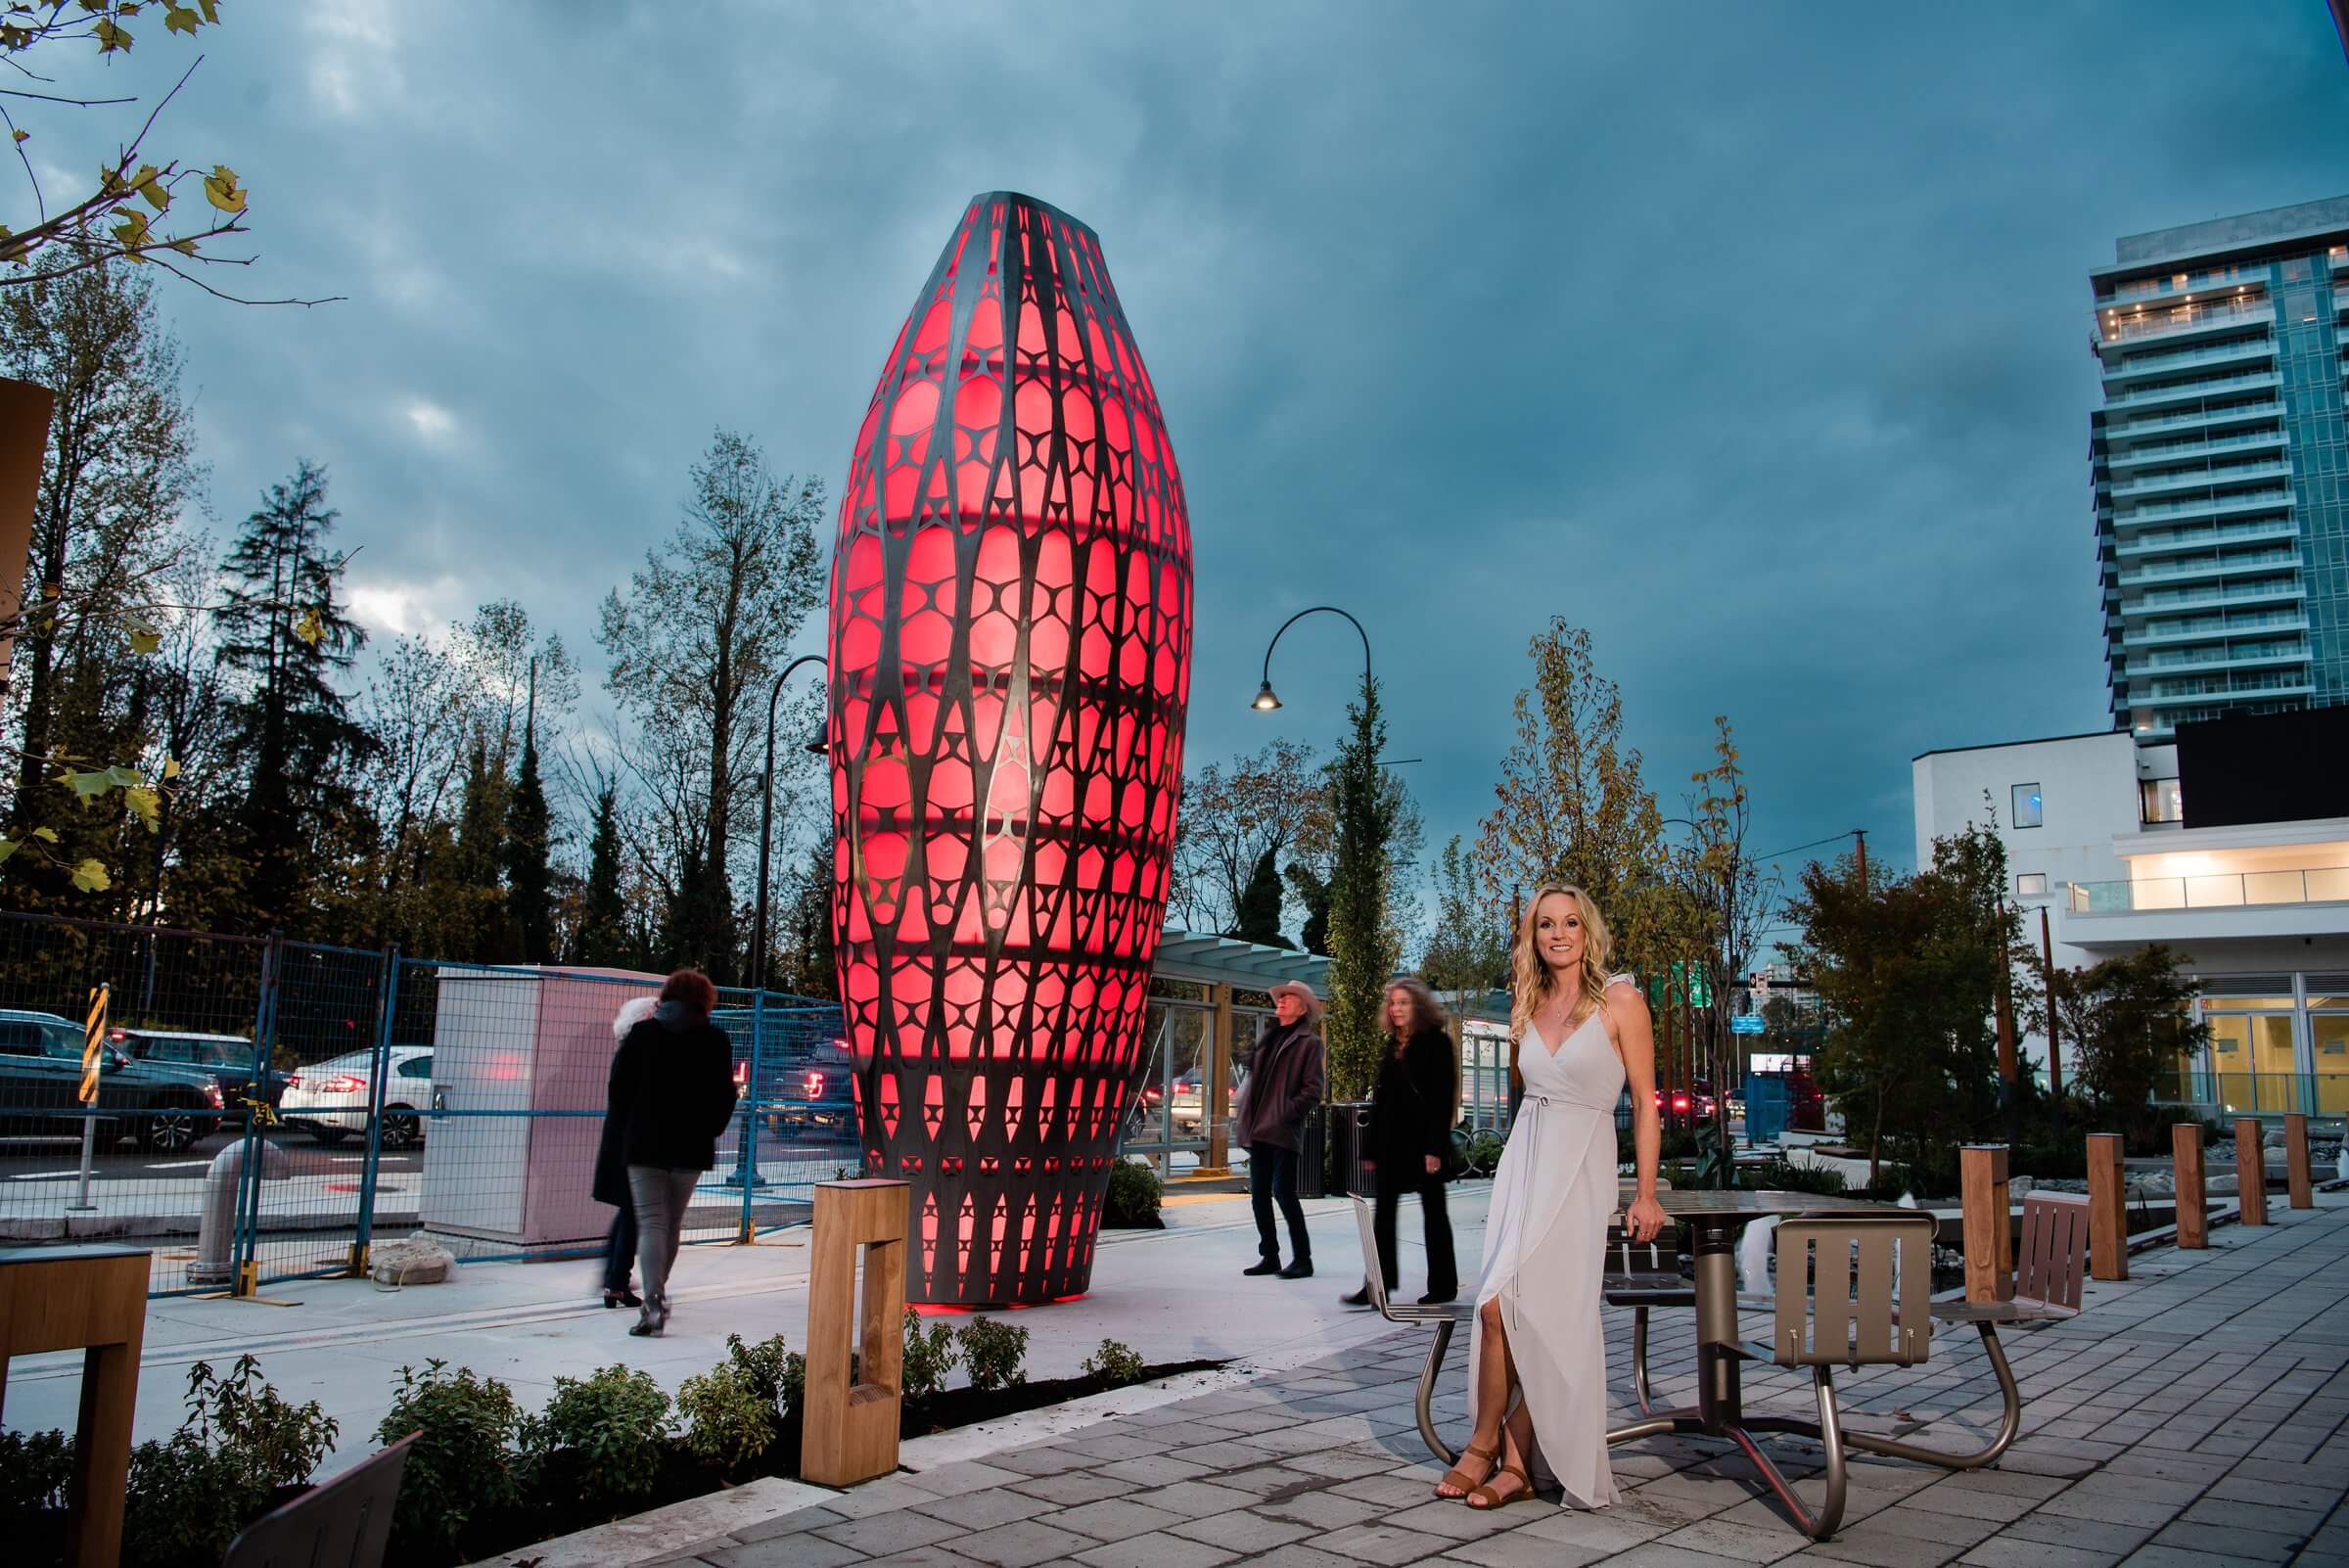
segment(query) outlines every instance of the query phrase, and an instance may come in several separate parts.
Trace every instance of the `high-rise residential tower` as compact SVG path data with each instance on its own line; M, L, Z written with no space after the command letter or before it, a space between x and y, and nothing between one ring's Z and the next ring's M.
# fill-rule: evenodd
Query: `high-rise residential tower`
M2114 266L2094 270L2094 346L2101 364L2103 406L2092 415L2092 456L2113 723L2146 741L2167 740L2181 723L2228 715L2349 704L2349 435L2345 435L2343 344L2349 343L2349 196L2118 239Z

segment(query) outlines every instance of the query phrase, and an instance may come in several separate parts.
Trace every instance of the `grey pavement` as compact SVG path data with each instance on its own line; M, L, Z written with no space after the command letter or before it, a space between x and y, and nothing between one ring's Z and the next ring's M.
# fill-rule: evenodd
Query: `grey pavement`
M1846 1522L1834 1541L1815 1545L1792 1529L1752 1472L1722 1444L1685 1438L1651 1440L1615 1451L1623 1501L1598 1513L1524 1501L1486 1514L1430 1499L1439 1470L1417 1437L1410 1407L1426 1345L1423 1330L1387 1331L1241 1385L933 1464L908 1446L910 1469L680 1550L668 1560L729 1568L1573 1568L1592 1563L1695 1567L1809 1560L1901 1568L2091 1568L2095 1565L2349 1564L2349 1195L2326 1194L2311 1213L2277 1209L2272 1227L2218 1229L2208 1252L2154 1251L2133 1261L2131 1281L2094 1286L2081 1316L2004 1338L2026 1400L2024 1435L1994 1469L1962 1474L1897 1460L1857 1459ZM1977 1447L1998 1419L1998 1391L1979 1342L1970 1331L1938 1334L1926 1365L1845 1372L1837 1383L1855 1422L1953 1450ZM1666 1403L1691 1398L1692 1321L1665 1314L1650 1354ZM1810 1409L1808 1378L1763 1366L1746 1377L1747 1408ZM1629 1419L1629 1313L1608 1313L1609 1360L1618 1419ZM1818 1498L1817 1445L1773 1438L1772 1449L1808 1497ZM1436 1407L1455 1443L1465 1419L1465 1365L1456 1350Z

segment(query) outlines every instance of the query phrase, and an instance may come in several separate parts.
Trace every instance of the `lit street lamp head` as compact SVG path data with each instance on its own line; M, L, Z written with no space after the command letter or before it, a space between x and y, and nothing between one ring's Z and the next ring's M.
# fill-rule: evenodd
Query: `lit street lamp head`
M1253 701L1252 706L1256 711L1268 712L1279 709L1282 705L1267 678L1261 685L1259 692Z

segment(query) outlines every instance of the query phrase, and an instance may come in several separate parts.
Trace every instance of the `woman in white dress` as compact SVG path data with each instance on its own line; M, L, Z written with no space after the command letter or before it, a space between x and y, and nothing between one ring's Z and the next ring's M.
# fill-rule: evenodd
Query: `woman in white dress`
M1628 975L1608 975L1611 940L1594 902L1578 888L1542 887L1526 910L1512 949L1512 1036L1525 1093L1495 1178L1471 1344L1473 1435L1436 1493L1486 1509L1534 1494L1538 1484L1555 1484L1569 1506L1595 1508L1617 1500L1606 1445L1606 1366L1600 1314L1606 1225L1618 1200L1614 1112L1628 1082L1634 1115L1637 1190L1624 1217L1631 1237L1646 1241L1668 1222L1655 1195L1661 1130L1654 1101L1652 1025L1646 1005Z

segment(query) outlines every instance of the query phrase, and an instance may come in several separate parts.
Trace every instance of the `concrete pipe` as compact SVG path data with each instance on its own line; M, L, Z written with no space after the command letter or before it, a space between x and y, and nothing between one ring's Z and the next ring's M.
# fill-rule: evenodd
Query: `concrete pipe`
M239 1193L249 1140L240 1137L218 1152L207 1170L201 1218L198 1255L187 1270L190 1285L230 1284L234 1279L233 1245ZM283 1179L291 1175L291 1161L283 1149L265 1139L260 1139L262 1179Z

